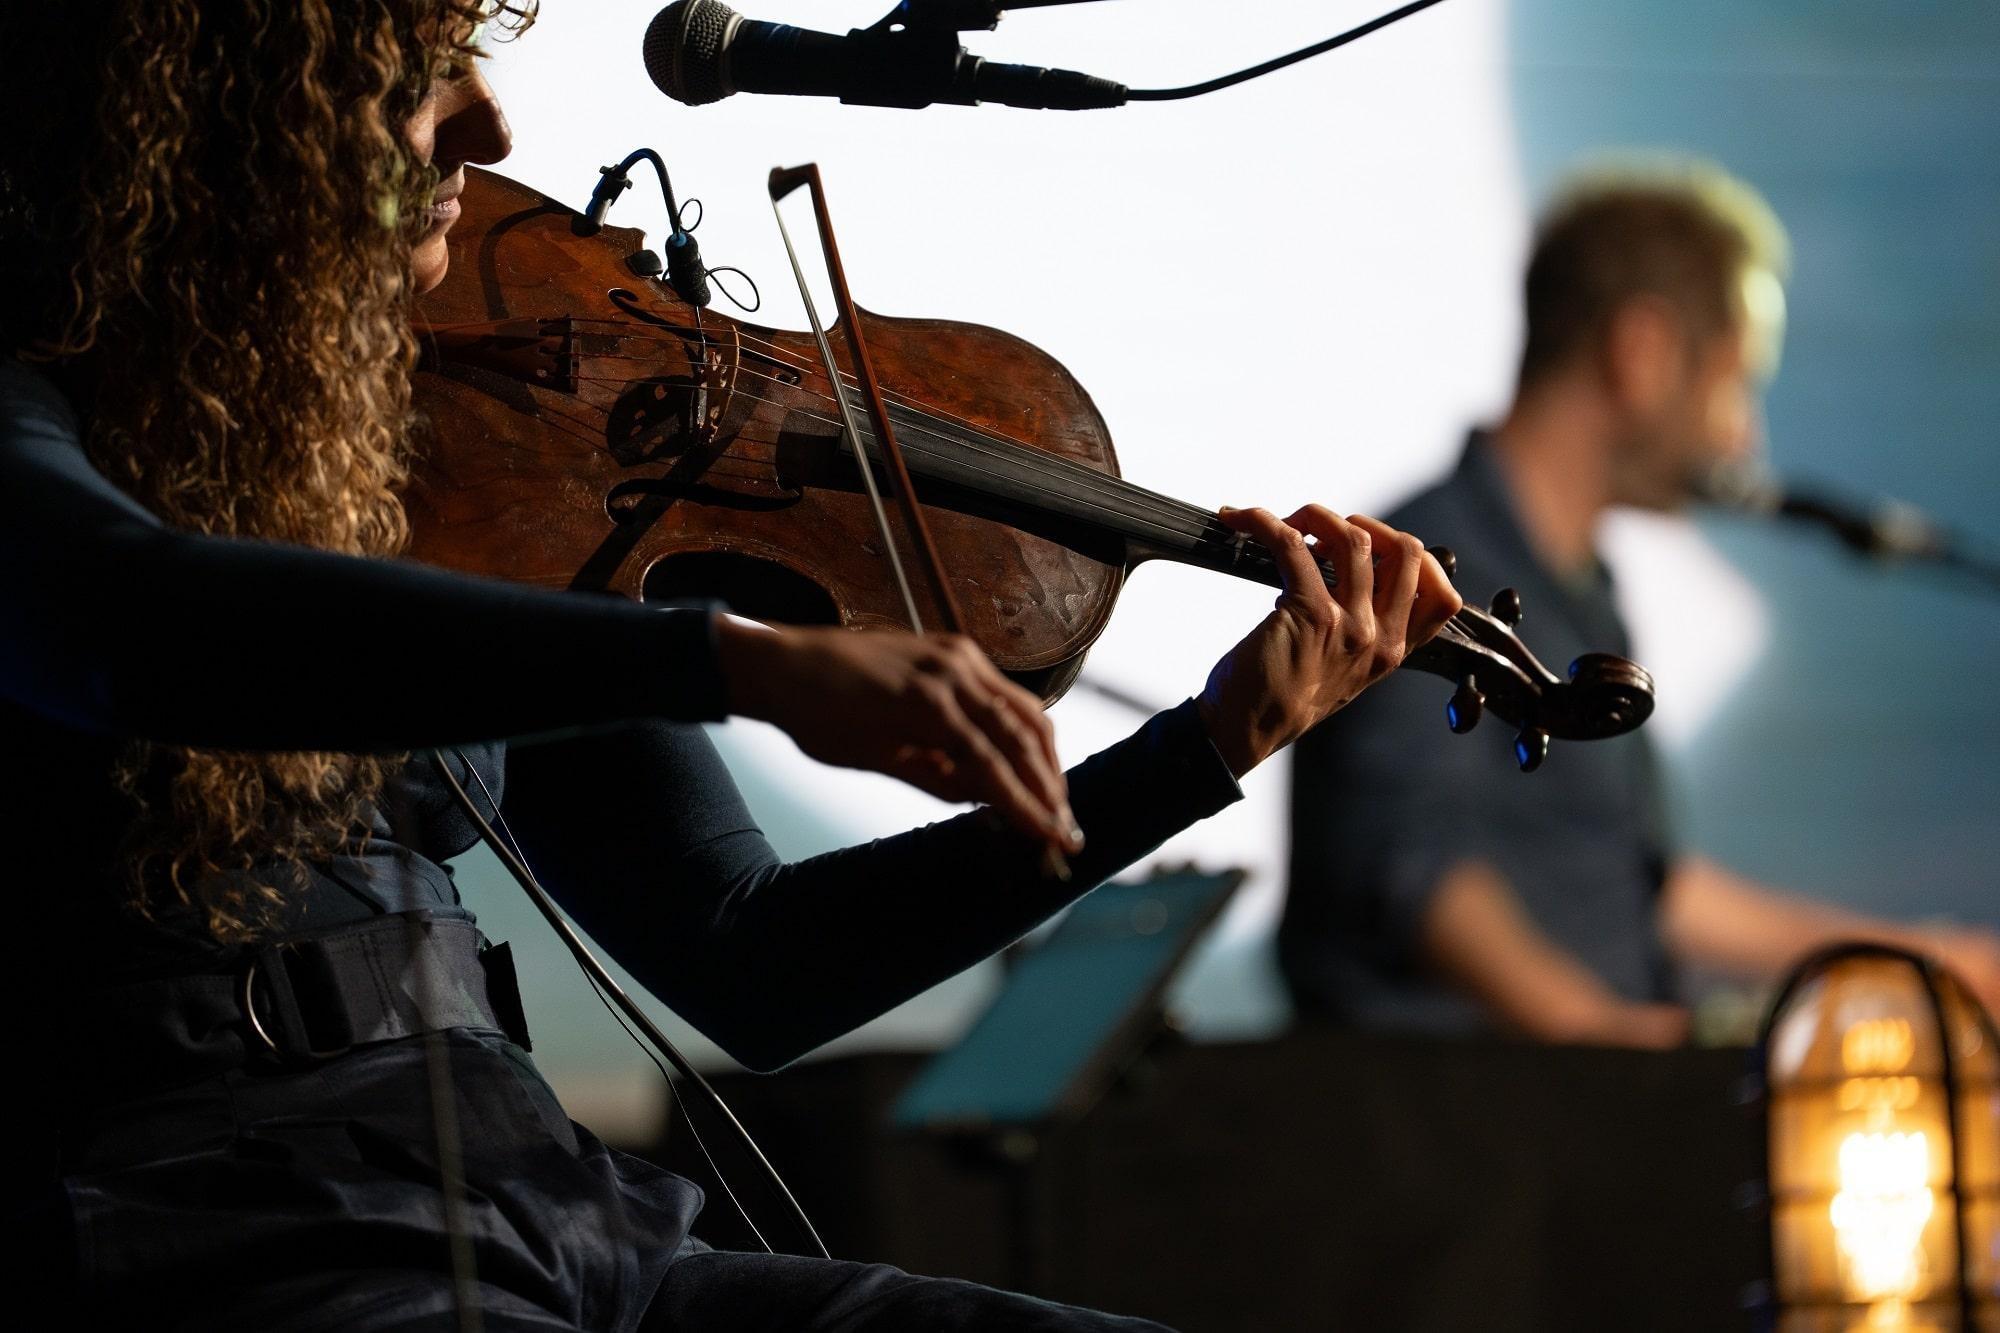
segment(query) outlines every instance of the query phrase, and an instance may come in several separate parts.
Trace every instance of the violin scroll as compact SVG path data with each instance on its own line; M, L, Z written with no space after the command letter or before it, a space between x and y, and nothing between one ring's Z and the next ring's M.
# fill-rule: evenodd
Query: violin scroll
M1523 610L1519 593L1507 588L1494 597L1490 611L1468 605L1455 614L1435 638L1410 654L1403 665L1453 681L1456 688L1444 707L1447 724L1457 735L1472 731L1488 712L1517 728L1514 753L1522 772L1533 772L1545 761L1552 740L1602 740L1632 732L1652 714L1655 701L1653 677L1637 664L1612 654L1586 653L1571 664L1565 680L1541 663L1514 632Z

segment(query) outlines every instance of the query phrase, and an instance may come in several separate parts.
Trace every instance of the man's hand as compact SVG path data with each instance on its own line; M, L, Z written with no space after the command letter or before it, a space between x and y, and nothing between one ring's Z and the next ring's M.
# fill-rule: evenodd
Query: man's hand
M1686 1007L1665 1003L1647 1003L1613 1000L1588 1013L1581 1022L1556 1034L1534 1034L1545 1040L1576 1044L1654 1050L1675 1049L1688 1043L1692 1025L1692 1015Z
M1064 853L1079 851L1083 840L1067 801L1066 785L1050 726L1037 698L1008 680L970 639L954 635L810 628L770 628L725 617L718 621L719 652L734 714L771 722L789 735L807 755L826 763L886 773L945 800L985 802L1034 839Z
M1374 519L1356 515L1345 520L1317 505L1304 507L1282 522L1265 509L1221 510L1220 521L1271 550L1283 581L1283 591L1270 615L1216 665L1197 704L1222 758L1239 777L1354 698L1360 691L1401 664L1408 652L1428 641L1463 604L1443 571L1418 540ZM1336 590L1328 591L1316 560L1325 557L1336 571Z
M1426 967L1478 1002L1497 1025L1541 1042L1661 1049L1682 1045L1688 1038L1691 1015L1678 1005L1627 1000L1539 928L1499 870L1487 862L1471 860L1447 869L1423 910L1417 944Z
M1696 855L1676 861L1661 895L1663 936L1676 957L1708 968L1753 977L1777 977L1812 952L1848 940L1876 941L1933 957L1954 972L1988 1011L2000 1017L2000 935L1987 928L1952 925L1910 925L1784 892L1757 883Z

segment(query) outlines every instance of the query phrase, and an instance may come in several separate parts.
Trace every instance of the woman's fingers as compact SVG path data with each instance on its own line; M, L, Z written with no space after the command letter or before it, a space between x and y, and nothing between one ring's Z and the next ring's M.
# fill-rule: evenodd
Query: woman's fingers
M1342 518L1323 506L1309 504L1282 521L1263 508L1222 509L1217 516L1226 527L1254 538L1273 552L1287 597L1328 609L1335 604L1350 622L1348 640L1357 643L1376 640L1400 649L1401 655L1431 639L1463 604L1442 566L1411 536L1372 517L1357 514ZM1325 592L1320 561L1332 566L1335 587L1331 594Z
M1386 662L1384 670L1398 665L1410 645L1408 637L1418 592L1422 563L1427 557L1418 539L1370 516L1351 515L1348 522L1370 534L1377 559L1373 607L1376 616L1380 653L1394 659Z
M1311 535L1316 541L1315 555L1333 565L1337 576L1332 598L1345 613L1362 641L1372 637L1375 631L1375 546L1371 531L1337 515L1322 505L1308 505L1295 512L1286 522Z
M1050 841L1055 822L1054 813L1029 789L1002 752L965 713L949 692L933 701L942 732L937 749L943 753L955 799L984 801L1010 822L1039 841Z
M1419 573L1416 603L1411 615L1408 642L1412 649L1430 641L1463 605L1463 600L1439 561L1426 550L1419 565Z
M1016 825L1038 839L1072 852L1080 847L1067 802L1066 783L1054 755L1053 736L1044 734L1045 721L1035 700L1003 676L970 640L954 636L937 639L938 656L932 664L946 693L932 699L944 728L946 753L964 781Z
M1313 550L1306 541L1304 533L1262 508L1237 509L1225 507L1218 514L1218 520L1234 531L1245 534L1272 552L1285 595L1331 609L1332 601Z
M823 762L884 772L945 800L986 802L1002 817L1057 854L1080 848L1050 725L1035 698L1008 680L974 644L962 636L798 628L750 633L726 622L718 626L719 654L734 680L732 707L780 726L807 754Z
M990 680L979 676L961 684L960 707L976 723L1052 819L1045 836L1052 831L1058 844L1068 852L1080 850L1082 841L1068 804L1066 780L1054 752L1053 732L1042 713L1039 701L992 669Z

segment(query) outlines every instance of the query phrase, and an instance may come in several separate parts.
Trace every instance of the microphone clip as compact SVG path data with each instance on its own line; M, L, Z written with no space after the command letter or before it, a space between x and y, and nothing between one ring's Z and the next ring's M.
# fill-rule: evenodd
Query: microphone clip
M658 279L664 274L664 284L691 306L699 310L712 304L714 290L719 290L741 308L753 313L762 303L753 279L736 267L709 268L691 231L701 222L684 223L681 202L677 200L663 159L651 148L639 148L615 166L602 166L587 209L572 220L572 234L589 237L601 231L610 207L631 185L630 172L639 161L649 161L657 173L671 231L664 244L665 264L648 249L628 257L627 263L637 275ZM711 275L734 273L748 285L753 304L746 305L717 278L712 285ZM688 207L699 208L699 200L689 199Z
M632 186L629 171L632 159L618 165L600 167L600 180L594 188L588 205L584 213L572 219L572 233L578 236L594 236L600 231L611 206L621 194Z
M1002 0L900 0L895 9L876 23L870 31L923 31L944 32L989 31L995 29L1007 4Z

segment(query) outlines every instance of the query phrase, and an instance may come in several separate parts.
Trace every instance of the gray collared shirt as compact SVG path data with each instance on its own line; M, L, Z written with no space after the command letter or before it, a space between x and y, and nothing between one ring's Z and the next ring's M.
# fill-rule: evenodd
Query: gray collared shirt
M1379 684L1297 744L1293 767L1289 888L1278 952L1299 1010L1382 1031L1467 1032L1486 1026L1478 1006L1425 974L1416 953L1417 933L1431 896L1451 866L1476 859L1499 869L1539 928L1629 1000L1669 999L1674 982L1656 927L1657 899L1670 855L1657 758L1643 732L1613 741L1555 744L1545 766L1530 776L1516 771L1506 724L1490 717L1468 737L1452 735L1443 721L1448 682L1405 671ZM1518 589L1526 609L1520 636L1559 675L1585 651L1629 655L1628 636L1614 606L1610 576L1600 563L1579 579L1559 578L1532 551L1485 438L1475 431L1454 473L1394 511L1387 521L1458 554L1457 587L1468 600L1483 603L1503 585Z

